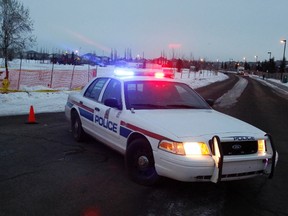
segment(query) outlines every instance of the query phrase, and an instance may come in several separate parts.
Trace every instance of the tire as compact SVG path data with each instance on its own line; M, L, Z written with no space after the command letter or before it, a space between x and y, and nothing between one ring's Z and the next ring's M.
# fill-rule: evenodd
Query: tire
M126 167L128 174L133 181L139 184L148 186L156 184L160 179L160 177L157 173L155 169L155 164L152 149L149 143L146 139L142 138L138 138L138 139L133 140L128 147L126 151L125 159Z
M71 126L73 138L78 142L79 142L83 141L85 137L85 133L82 127L82 123L78 114L76 111L73 111L71 115Z

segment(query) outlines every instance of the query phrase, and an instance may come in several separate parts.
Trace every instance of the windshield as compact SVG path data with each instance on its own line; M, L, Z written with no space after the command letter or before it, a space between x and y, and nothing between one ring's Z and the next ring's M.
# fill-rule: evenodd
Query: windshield
M127 110L132 108L136 110L139 109L210 109L210 106L193 90L187 85L182 83L162 81L131 81L125 83L125 97Z

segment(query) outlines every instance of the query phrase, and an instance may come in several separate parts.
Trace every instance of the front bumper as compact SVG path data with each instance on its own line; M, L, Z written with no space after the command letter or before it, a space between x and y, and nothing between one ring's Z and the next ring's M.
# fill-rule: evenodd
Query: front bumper
M217 140L213 144L216 150L214 155L208 156L196 156L192 158L190 157L176 155L160 150L154 153L156 171L159 175L181 181L190 182L203 181L216 183L222 181L237 180L251 178L260 175L265 175L270 178L272 178L276 164L278 159L278 155L271 140L272 152L260 155L257 154L245 155L224 156L221 150L221 145L219 145L220 141L218 137L213 137Z

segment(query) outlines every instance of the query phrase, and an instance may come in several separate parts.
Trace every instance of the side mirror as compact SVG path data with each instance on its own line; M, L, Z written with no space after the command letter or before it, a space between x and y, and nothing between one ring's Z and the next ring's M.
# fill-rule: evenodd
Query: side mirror
M212 99L206 99L205 101L212 107L214 105L215 101Z
M104 101L104 105L114 108L121 110L122 110L122 106L121 105L116 98L109 98Z

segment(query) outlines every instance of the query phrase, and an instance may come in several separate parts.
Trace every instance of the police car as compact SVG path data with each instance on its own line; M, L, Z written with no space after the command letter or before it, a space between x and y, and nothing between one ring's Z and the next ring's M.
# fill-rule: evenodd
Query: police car
M71 123L72 134L77 141L81 141L88 134L124 155L126 168L131 179L140 184L147 185L154 185L162 176L181 181L190 182L204 181L216 183L222 181L244 179L261 175L272 178L278 157L270 135L249 124L216 111L186 83L163 77L163 73L156 73L152 76L136 76L132 71L122 72L118 71L115 76L99 77L95 78L90 82L79 92L70 94L65 109L65 115Z

